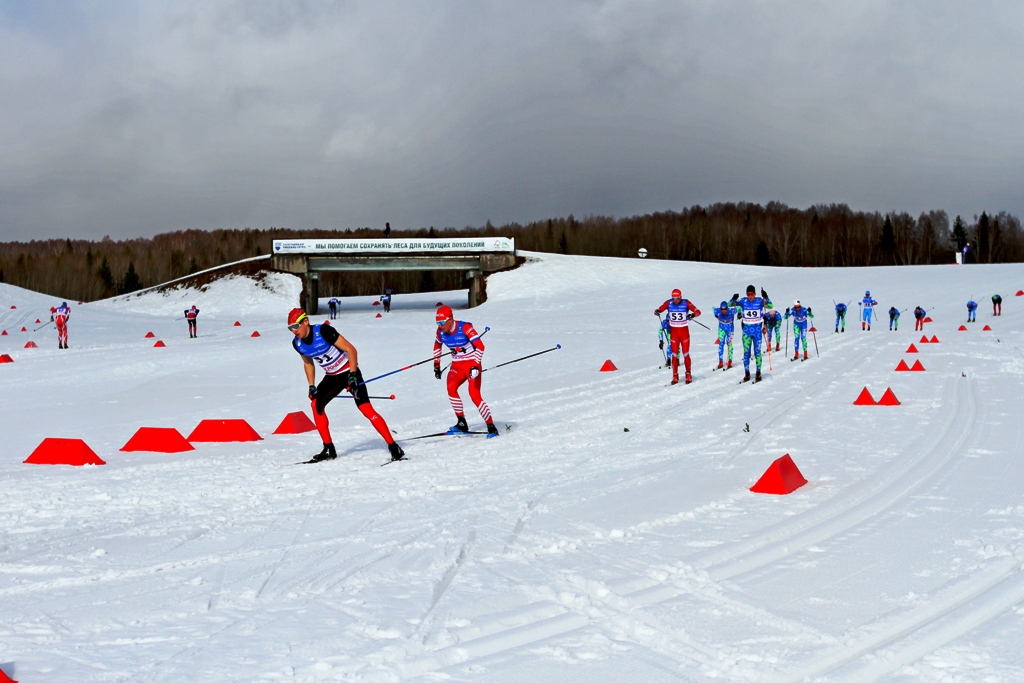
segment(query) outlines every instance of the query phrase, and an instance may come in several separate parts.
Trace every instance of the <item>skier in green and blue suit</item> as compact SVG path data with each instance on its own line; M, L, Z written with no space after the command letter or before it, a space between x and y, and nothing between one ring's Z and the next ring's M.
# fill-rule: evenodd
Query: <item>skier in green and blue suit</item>
M723 370L723 357L727 345L728 348L728 360L725 369L731 368L733 364L733 346L734 320L736 316L735 308L730 306L728 302L722 301L719 308L714 311L714 314L719 323L718 331L719 361L717 368Z
M762 361L761 348L763 321L766 300L770 304L770 300L765 290L761 289L761 297L756 297L756 290L753 285L749 285L746 290L746 297L738 301L737 317L741 319L742 326L744 354L744 364L745 372L743 382L750 381L750 360L752 355L755 359L756 367L755 382L761 381L761 369ZM735 300L739 295L734 295Z
M766 347L769 351L772 343L773 332L774 333L776 346L775 350L779 352L782 334L782 315L775 309L770 301L766 303L765 323L764 323L766 335Z
M671 346L671 330L667 319L661 319L661 325L658 332L659 344L659 349L661 349L665 357L665 366L670 368L672 355Z
M813 314L810 308L804 308L799 300L796 300L792 311L787 307L785 314L786 320L793 316L794 344L794 355L792 360L797 360L799 356L800 345L802 340L803 354L803 360L808 360L808 349L807 338L808 318L813 319Z

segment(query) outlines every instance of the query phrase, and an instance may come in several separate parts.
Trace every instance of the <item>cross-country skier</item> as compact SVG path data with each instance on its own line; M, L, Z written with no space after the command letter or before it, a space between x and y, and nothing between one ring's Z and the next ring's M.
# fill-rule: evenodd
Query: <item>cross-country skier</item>
M803 355L803 360L807 361L808 357L807 330L808 328L808 318L813 319L813 314L810 308L803 307L800 300L796 300L792 309L787 308L784 317L788 319L793 316L794 348L794 355L792 360L797 360L799 356L800 344L802 339Z
M386 287L383 294L380 299L383 304L385 314L390 312L393 289L390 287Z
M665 367L671 367L671 360L672 356L671 345L671 330L669 325L667 319L660 319L660 325L658 333L659 344L659 348L662 352L665 358Z
M719 308L715 309L714 314L719 323L718 332L718 350L719 360L717 368L722 370L723 366L723 357L726 346L728 349L728 355L726 369L732 368L733 362L733 345L734 323L736 315L733 308L730 307L728 302L722 301Z
M993 312L993 316L1001 316L1001 307L1002 297L998 294L994 294L992 297Z
M917 306L914 311L915 325L915 331L924 331L924 320L927 314L925 310L921 306Z
M967 256L971 249L970 243L965 243L962 252L962 264L966 264L967 260Z
M440 360L442 344L452 350L451 356L452 362L449 368L447 382L447 390L450 403L458 420L448 431L449 435L469 431L463 409L463 403L458 393L459 386L468 381L470 398L477 407L487 426L487 438L499 436L490 411L480 392L482 380L481 373L484 344L470 322L455 320L451 307L444 305L437 309L435 318L437 326L433 351L435 379L441 380Z
M847 311L847 304L840 302L835 307L836 314L835 331L836 333L845 332L845 319Z
M873 307L879 303L871 297L870 291L866 291L864 297L860 303L862 307L862 331L866 330L870 331L871 327Z
M58 343L60 349L68 349L68 336L67 323L71 311L66 301L59 306L55 308L51 307L51 321L55 322L58 335Z
M743 382L750 381L750 372L749 367L751 355L755 358L756 366L755 383L761 381L761 367L762 363L761 348L763 321L766 303L771 302L765 290L761 289L761 297L756 297L756 291L754 285L749 285L746 290L746 297L739 300L739 309L737 314L741 319L742 325L745 372Z
M336 319L337 315L338 308L340 307L340 300L336 297L332 297L328 302L330 314L330 319Z
M312 325L302 308L293 308L288 315L288 328L295 336L292 342L294 348L302 357L315 424L323 443L323 450L313 458L311 462L335 459L337 455L329 429L329 422L325 412L326 406L346 388L354 398L356 407L370 422L387 444L393 461L404 457L404 451L394 440L383 417L379 415L371 404L358 364L357 349L329 324ZM315 384L315 370L317 364L326 373L319 384Z
M690 319L697 317L702 313L692 302L683 298L680 289L674 289L671 293L671 297L655 310L654 314L658 316L663 312L668 311L667 316L671 332L672 365L673 375L672 384L678 384L678 375L679 357L682 356L684 363L686 385L692 382L691 368L691 361L689 353L690 341L688 324Z
M184 313L188 326L190 338L197 338L197 317L200 311L193 303L191 308L184 311Z
M779 352L782 335L782 316L774 307L770 301L766 303L765 321L764 325L766 334L766 348L770 350L773 334L775 337L775 350Z
M976 322L976 312L978 305L973 299L967 302L968 318L967 322Z
M898 331L898 322L899 324L900 311L894 307L890 307L889 312L889 331Z

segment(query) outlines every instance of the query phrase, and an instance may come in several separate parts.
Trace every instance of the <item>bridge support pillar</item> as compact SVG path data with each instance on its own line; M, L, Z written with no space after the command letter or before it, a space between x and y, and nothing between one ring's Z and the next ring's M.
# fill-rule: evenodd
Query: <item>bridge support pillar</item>
M312 316L316 314L318 310L319 294L319 273L315 271L306 272L305 285L305 310L308 316Z

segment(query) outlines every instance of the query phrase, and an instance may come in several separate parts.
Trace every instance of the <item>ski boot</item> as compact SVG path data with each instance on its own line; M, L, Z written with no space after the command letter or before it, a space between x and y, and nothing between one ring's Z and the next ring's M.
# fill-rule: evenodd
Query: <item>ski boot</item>
M335 459L337 455L335 447L333 443L325 443L322 451L312 458L311 462L318 462Z
M487 434L486 438L490 439L499 436L499 433L496 426L492 423L487 423Z
M671 381L671 385L675 385L677 384L679 380L678 375L674 375Z
M790 360L795 361L798 359L799 355L799 353L797 352L795 352L793 358Z
M746 368L742 382L747 382L749 381L751 376L748 368L747 370Z
M807 351L804 351L803 358L804 361L808 360L809 356Z
M776 346L775 350L776 352L780 351L780 344L777 343Z
M690 373L686 373L685 378L685 383L688 384L692 383L692 377Z
M762 377L760 369L757 369L755 375L754 382L757 383L761 381Z
M403 459L405 454L403 450L397 442L393 442L388 445L388 449L390 453L392 461L397 461Z
M456 424L452 426L447 430L447 434L450 435L461 433L465 433L469 431L464 415L459 415Z
M717 369L723 369L724 365L722 360L720 360L718 364Z
M727 362L726 369L731 369L733 366L733 364L731 360Z

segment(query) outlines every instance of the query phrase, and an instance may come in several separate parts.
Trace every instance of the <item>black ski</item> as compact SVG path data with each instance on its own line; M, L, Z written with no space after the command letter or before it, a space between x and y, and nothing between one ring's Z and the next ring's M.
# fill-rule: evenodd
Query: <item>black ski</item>
M433 438L445 436L456 436L464 434L474 435L487 434L487 431L474 431L460 432L462 431L452 432L445 431L441 432L428 434L402 439L403 441L414 440L429 438Z
M311 459L306 461L301 461L293 464L314 464L334 460L337 458L319 458L315 457Z

